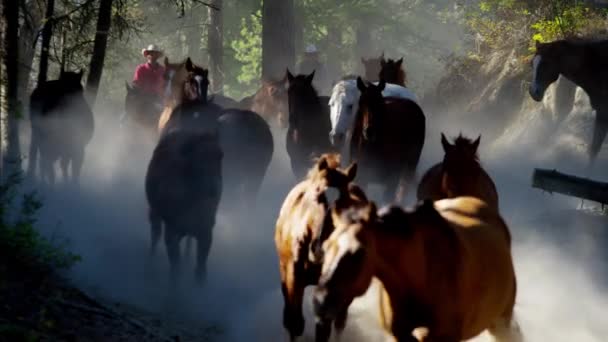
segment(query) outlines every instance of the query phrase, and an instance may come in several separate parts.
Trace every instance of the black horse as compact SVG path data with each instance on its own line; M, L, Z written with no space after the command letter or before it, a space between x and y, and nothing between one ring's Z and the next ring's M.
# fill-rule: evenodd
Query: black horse
M38 85L30 95L30 112L31 136L28 169L28 176L33 179L37 168L38 156L40 160L40 178L52 185L55 181L54 163L59 159L64 179L78 185L85 154L85 149L92 138L94 130L94 118L90 107L84 97L84 91L81 81L84 71L74 72L67 72L62 70L59 79L47 81ZM71 162L71 173L68 178L70 164Z

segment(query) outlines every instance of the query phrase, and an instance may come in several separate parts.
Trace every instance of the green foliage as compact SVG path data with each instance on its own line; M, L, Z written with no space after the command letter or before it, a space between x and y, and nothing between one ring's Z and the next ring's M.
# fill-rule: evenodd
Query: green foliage
M558 15L539 20L530 26L537 32L533 35L532 40L537 40L541 42L547 42L562 38L574 37L581 34L590 33L602 29L604 25L604 17L600 14L604 11L593 10L581 4L570 7L554 7Z
M255 14L251 14L248 18L243 18L241 21L240 37L232 41L230 45L234 52L234 58L241 63L240 71L237 77L238 82L242 87L238 90L253 92L258 85L261 74L262 64L261 66L262 54L262 31L261 10L258 10Z
M44 237L34 228L38 211L43 206L34 193L22 194L20 204L16 200L19 196L19 186L22 182L22 177L20 173L14 173L0 185L0 257L5 268L34 268L41 271L48 271L68 268L80 260L80 257L66 250L65 245L59 244Z

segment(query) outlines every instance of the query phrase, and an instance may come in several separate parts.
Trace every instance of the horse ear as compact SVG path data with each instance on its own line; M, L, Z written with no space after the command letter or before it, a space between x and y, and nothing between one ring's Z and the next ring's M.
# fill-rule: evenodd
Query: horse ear
M352 182L356 176L358 167L357 162L353 162L347 169L346 172L349 182Z
M397 66L401 66L403 61L403 57L399 59L396 63Z
M318 163L318 171L322 171L328 168L329 167L327 159L325 156L322 156Z
M364 82L363 81L359 75L357 78L357 88L362 92L363 92L367 89Z
M306 78L307 82L311 84L312 84L312 80L313 81L316 70L313 70Z
M194 69L193 64L190 58L188 57L186 61L186 65L185 63L186 69L189 73L190 72Z
M472 145L473 151L477 151L478 148L480 143L481 135L481 133L475 141L474 141Z
M292 83L294 81L294 77L293 75L287 67L286 73L287 79L289 83Z
M441 134L441 141L443 149L446 154L450 149L452 145L449 143L443 132Z
M125 81L125 85L126 89L128 92L132 90L132 88L127 81Z

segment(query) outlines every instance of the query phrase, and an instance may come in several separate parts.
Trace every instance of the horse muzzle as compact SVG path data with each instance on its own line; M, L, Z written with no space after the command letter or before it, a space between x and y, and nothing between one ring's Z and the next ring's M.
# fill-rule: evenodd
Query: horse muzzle
M532 85L529 89L529 93L532 99L538 102L542 101L544 94L544 90L540 87Z
M332 305L331 301L331 297L328 295L326 290L317 288L314 292L313 297L313 310L316 317L321 320L332 320L336 317L337 307L336 305Z

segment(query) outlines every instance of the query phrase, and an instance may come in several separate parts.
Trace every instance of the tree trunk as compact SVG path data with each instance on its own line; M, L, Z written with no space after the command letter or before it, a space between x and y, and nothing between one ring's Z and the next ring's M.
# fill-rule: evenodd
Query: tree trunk
M541 189L550 192L555 192L571 196L573 196L598 202L602 204L608 204L608 183L594 181L587 179L560 173L555 170L535 169L533 174L532 187Z
M0 174L2 178L14 171L20 170L21 165L19 157L18 121L20 114L19 104L17 95L18 89L18 57L19 39L18 35L19 25L19 11L18 2L14 0L3 0L2 3L2 46L3 53L2 64L3 69L2 78L2 88L3 97L0 121L0 143L2 159Z
M52 18L54 14L54 0L47 0L47 6L44 19L44 25L42 33L42 41L40 57L40 61L38 79L38 84L44 83L47 79L48 67L49 53L50 43L52 36L52 29L53 23Z
M287 68L294 72L295 59L294 24L294 0L267 0L263 2L262 25L262 77L268 79L278 79L284 77Z
M101 0L98 15L97 28L94 43L93 52L89 67L89 74L87 80L87 91L89 98L89 103L92 108L94 106L102 74L105 59L108 36L111 24L112 12L112 0Z
M210 89L212 93L222 93L224 80L223 55L223 13L222 0L212 0L210 3L215 7L221 9L219 10L210 7L208 8L209 18L208 43L209 59L209 66L211 78L211 87Z
M186 32L186 36L187 54L196 64L200 64L204 65L206 64L203 58L202 48L202 44L201 44L203 36L201 26L205 17L206 12L200 11L194 8L190 12L190 24L191 28Z
M35 55L38 29L42 22L43 16L43 12L37 1L27 1L26 6L30 15L30 20L23 23L19 31L19 59L18 92L18 98L23 108L27 108L29 100L29 85L32 69L33 60Z

